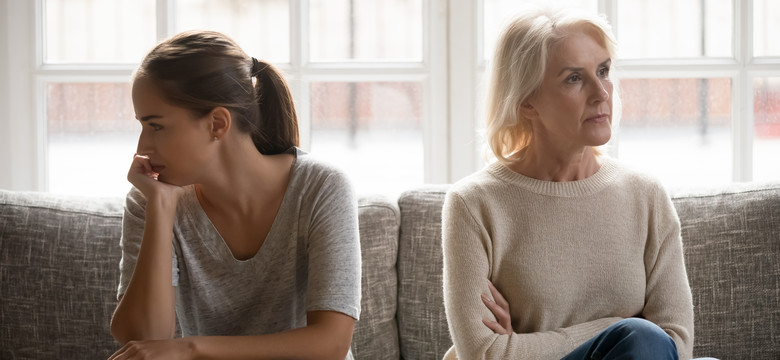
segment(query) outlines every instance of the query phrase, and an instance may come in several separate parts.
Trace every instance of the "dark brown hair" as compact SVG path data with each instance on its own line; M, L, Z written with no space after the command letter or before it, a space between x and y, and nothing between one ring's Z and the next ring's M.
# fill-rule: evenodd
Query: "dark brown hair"
M289 88L283 76L272 64L249 57L232 39L223 34L211 31L189 31L178 34L162 42L150 51L143 60L135 76L149 78L160 88L169 103L189 109L197 116L207 115L215 107L224 107L229 110L238 129L250 134L256 147L262 154L269 155L283 153L291 147L299 145L297 117Z

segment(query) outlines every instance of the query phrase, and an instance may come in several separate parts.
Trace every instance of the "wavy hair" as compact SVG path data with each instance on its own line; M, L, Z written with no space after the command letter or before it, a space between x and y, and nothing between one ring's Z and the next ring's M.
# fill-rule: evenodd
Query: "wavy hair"
M516 153L529 145L533 133L531 121L521 115L520 106L539 91L544 75L547 61L551 48L572 33L585 31L594 36L614 59L616 52L616 43L609 24L605 17L573 10L546 10L537 9L521 13L510 22L499 38L493 59L486 103L486 133L488 145L495 157L501 162L508 163Z

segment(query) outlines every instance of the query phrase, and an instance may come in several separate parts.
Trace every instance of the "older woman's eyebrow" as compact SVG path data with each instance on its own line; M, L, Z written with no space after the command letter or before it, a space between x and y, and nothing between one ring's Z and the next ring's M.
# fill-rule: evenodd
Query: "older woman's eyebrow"
M569 71L573 72L580 71L584 71L585 69L586 68L578 67L565 67L559 72L558 76L559 76L568 70ZM611 64L611 58L607 58L606 60L599 64L599 67L606 66L610 64Z

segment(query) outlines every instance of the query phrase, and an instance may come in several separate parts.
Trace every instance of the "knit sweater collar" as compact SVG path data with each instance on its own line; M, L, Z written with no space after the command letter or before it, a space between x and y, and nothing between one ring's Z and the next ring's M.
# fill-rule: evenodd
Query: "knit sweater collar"
M488 172L500 180L538 194L543 195L561 197L578 197L593 194L602 190L612 183L616 177L619 169L614 160L605 156L601 158L601 165L598 171L590 177L580 180L564 182L557 182L534 179L518 173L510 169L505 165L499 162L495 162L487 167Z

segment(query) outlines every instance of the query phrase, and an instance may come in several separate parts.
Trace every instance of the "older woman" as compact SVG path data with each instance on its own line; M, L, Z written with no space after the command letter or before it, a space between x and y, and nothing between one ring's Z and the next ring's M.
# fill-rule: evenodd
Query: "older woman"
M488 101L488 142L498 161L457 183L446 196L443 217L444 282L445 305L454 346L444 358L479 359L582 359L586 358L691 359L693 344L693 314L692 299L684 263L679 220L667 193L658 181L600 153L598 147L607 143L612 133L613 89L610 72L615 46L609 25L600 17L570 12L538 12L522 14L507 27L500 40L496 52Z

